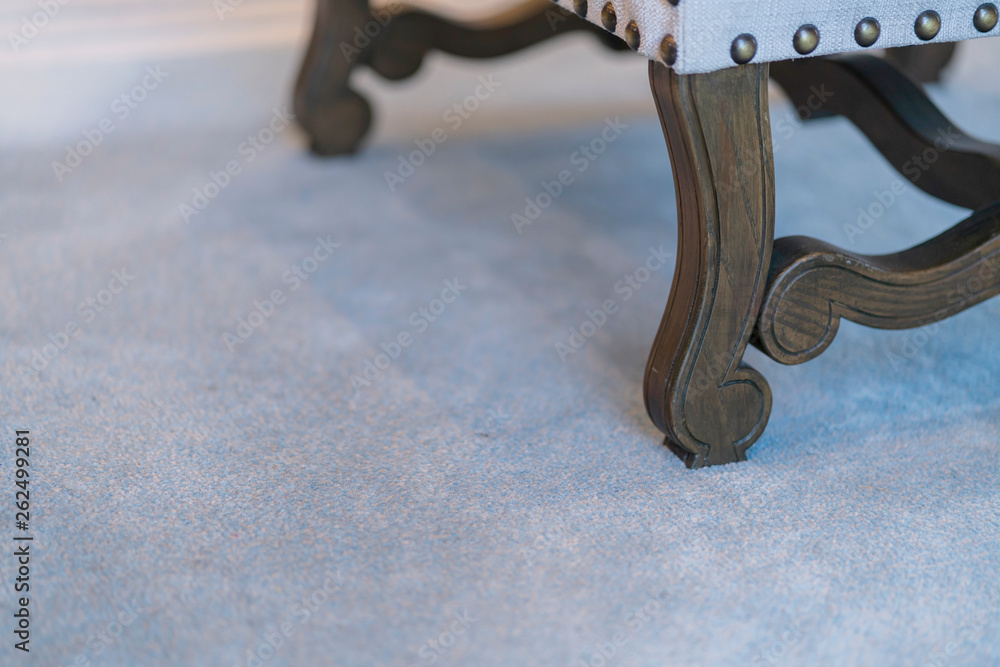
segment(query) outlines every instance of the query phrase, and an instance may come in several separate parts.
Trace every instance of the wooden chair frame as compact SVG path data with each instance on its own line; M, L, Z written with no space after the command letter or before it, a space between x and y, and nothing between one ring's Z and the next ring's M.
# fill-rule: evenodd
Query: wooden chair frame
M898 51L883 60L865 54L741 66L706 74L678 75L661 63L650 62L651 87L670 153L678 207L678 256L672 291L648 361L644 384L647 411L666 436L666 443L690 468L740 461L764 431L771 411L771 390L762 375L742 362L749 343L783 364L799 364L814 358L830 347L842 318L880 329L912 328L943 320L1000 292L1000 148L960 132L933 104L918 83L894 66L900 64L921 80L935 80L955 49L951 44ZM895 168L906 176L915 156L923 158L917 188L975 213L935 239L901 252L882 256L860 255L805 236L774 239L774 174L767 89L768 79L776 81L800 108L818 88L833 93L810 118L841 115L853 122ZM397 5L372 13L367 0L318 0L316 28L295 90L295 109L316 153L329 156L355 151L371 125L371 107L350 85L351 70L363 64L391 80L412 76L431 47L464 57L487 58L517 51L557 35L580 30L595 34L613 49L628 49L624 42L545 0L531 0L513 11L478 24L461 24Z

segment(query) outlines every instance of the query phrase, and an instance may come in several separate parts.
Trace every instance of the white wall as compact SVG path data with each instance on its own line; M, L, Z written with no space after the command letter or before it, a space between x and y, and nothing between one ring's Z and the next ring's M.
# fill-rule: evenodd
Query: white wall
M136 84L146 66L158 65L173 73L158 95L171 95L177 102L159 115L142 109L129 122L129 131L181 131L189 124L229 126L255 122L273 106L288 103L300 57L311 30L312 0L245 0L220 20L211 0L70 0L26 43L13 48L9 35L19 33L24 21L41 11L38 3L51 0L3 0L0 6L0 77L6 102L0 106L0 148L73 139L85 127L107 115L110 102ZM560 39L505 59L472 62L432 53L418 76L403 82L386 82L364 70L356 82L374 100L378 115L372 142L407 142L440 124L443 111L475 90L480 75L492 75L504 85L453 137L517 129L542 129L558 123L597 120L608 114L652 113L643 58L607 52L590 36L579 35ZM509 6L505 0L422 0L430 8L471 18ZM251 59L256 80L249 84L243 59Z

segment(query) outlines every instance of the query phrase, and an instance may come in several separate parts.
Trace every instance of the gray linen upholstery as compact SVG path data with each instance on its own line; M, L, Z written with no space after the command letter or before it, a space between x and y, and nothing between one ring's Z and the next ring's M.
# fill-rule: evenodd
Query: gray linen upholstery
M734 66L731 49L734 40L741 35L753 35L757 46L754 62L768 62L802 57L793 46L793 36L803 26L814 25L820 34L819 45L808 55L815 56L863 50L855 38L855 28L862 19L874 18L880 26L879 38L870 48L888 48L926 43L916 34L915 25L922 12L935 11L940 19L940 30L932 41L941 42L966 40L1000 33L1000 27L982 33L975 25L976 12L982 7L987 14L993 5L975 0L679 0L675 5L669 0L612 0L606 3L595 0L559 0L558 4L567 9L579 12L586 7L586 18L597 25L604 25L605 5L612 5L616 19L615 33L626 39L629 24L634 20L641 40L638 51L652 59L662 59L661 46L665 37L671 35L676 45L675 70L682 74L707 72Z

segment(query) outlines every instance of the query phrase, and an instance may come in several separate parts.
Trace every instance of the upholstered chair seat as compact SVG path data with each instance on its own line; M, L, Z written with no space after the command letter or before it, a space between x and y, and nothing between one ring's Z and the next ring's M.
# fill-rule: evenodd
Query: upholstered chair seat
M932 42L952 42L999 34L995 4L964 0L710 0L559 0L559 5L612 32L648 58L670 64L678 74L704 73L751 62L759 63L880 48L908 46Z

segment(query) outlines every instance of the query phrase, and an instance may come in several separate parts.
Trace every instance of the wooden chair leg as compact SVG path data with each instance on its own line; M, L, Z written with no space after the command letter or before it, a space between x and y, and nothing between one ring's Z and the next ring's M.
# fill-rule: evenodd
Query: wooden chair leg
M395 80L407 78L418 71L427 52L434 49L464 58L493 58L521 50L565 33L581 31L595 35L611 49L624 50L629 47L619 38L546 0L523 0L509 10L475 23L458 23L394 2L375 10L369 8L369 0L318 0L314 31L296 84L294 104L300 125L310 137L312 152L328 156L355 152L370 127L373 113L367 101L349 86L351 73L358 65L366 65L385 78Z
M371 107L365 99L350 87L350 76L353 69L365 61L373 38L364 32L365 26L373 24L381 29L381 25L370 10L368 0L318 0L313 34L300 70L294 93L294 108L299 124L310 138L312 151L320 155L333 155L353 153L369 130L372 118Z
M652 419L667 436L667 445L692 468L744 460L746 451L764 431L771 410L771 392L764 377L741 362L760 309L771 256L774 226L774 178L767 91L768 65L748 65L705 74L679 76L662 64L650 63L651 85L671 156L678 206L678 260L671 295L647 365L645 384L646 407Z

